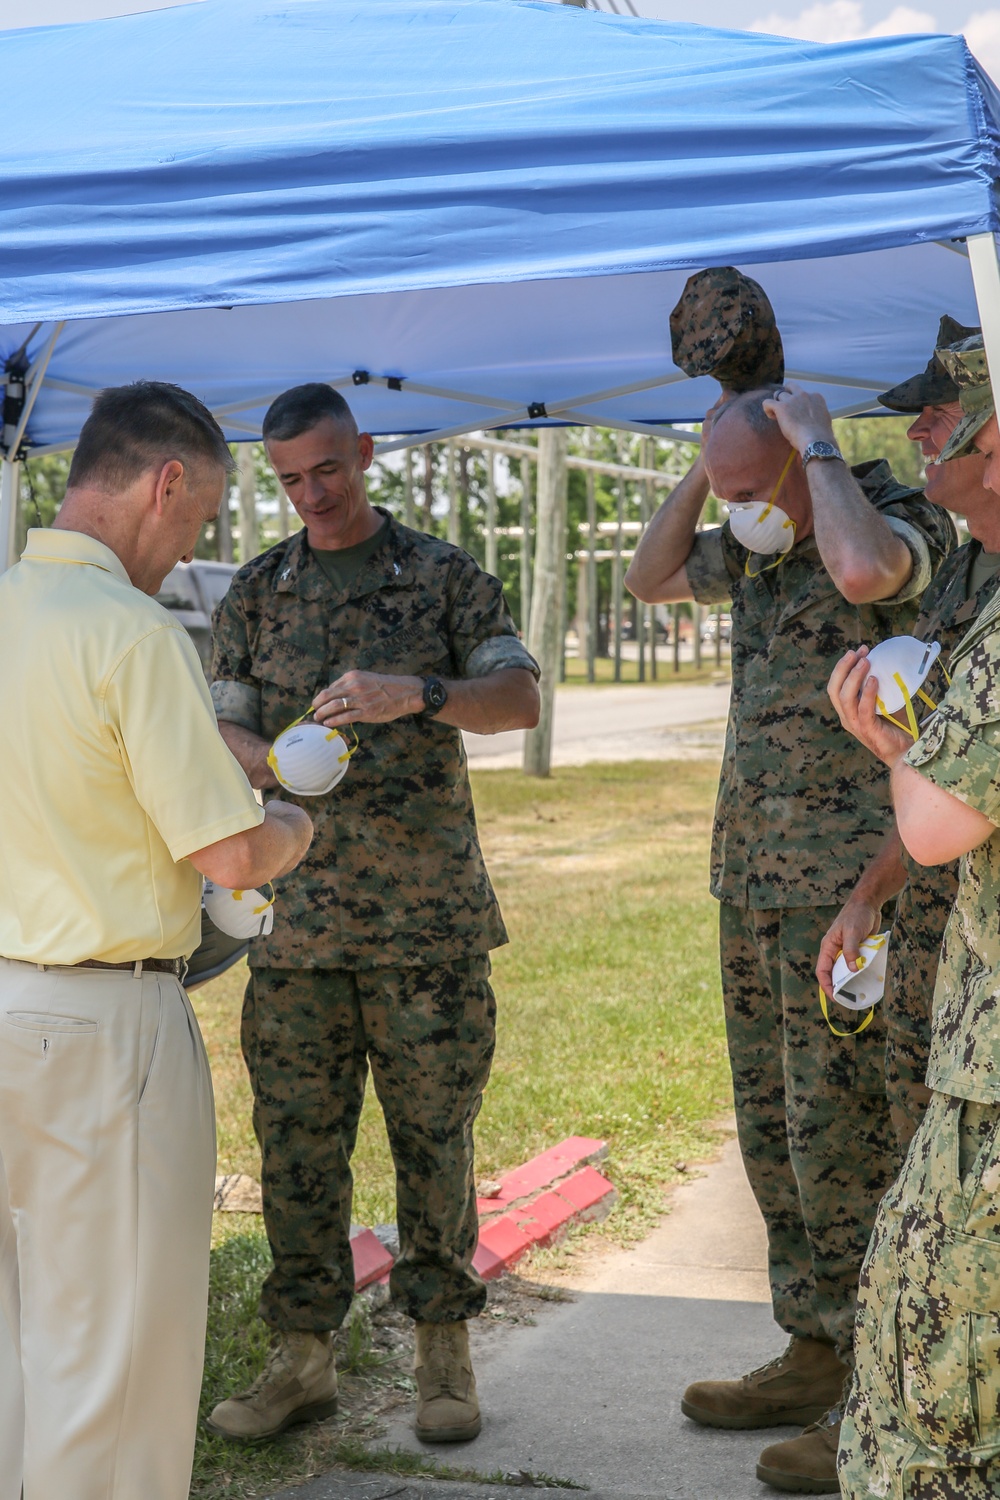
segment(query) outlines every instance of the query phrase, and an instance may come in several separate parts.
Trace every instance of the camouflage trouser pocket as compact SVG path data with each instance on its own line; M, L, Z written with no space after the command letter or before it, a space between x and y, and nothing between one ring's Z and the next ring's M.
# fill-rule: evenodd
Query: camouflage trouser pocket
M928 1446L973 1456L1000 1447L1000 1244L954 1230L919 1212L904 1213L898 1252L900 1273L897 1293L886 1301L880 1330L878 1359L884 1378L896 1389L907 1428Z

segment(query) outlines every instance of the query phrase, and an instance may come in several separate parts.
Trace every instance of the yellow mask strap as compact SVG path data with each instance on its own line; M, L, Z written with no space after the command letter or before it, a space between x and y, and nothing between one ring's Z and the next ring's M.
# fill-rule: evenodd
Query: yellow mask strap
M272 886L268 883L266 887L271 892L270 899L266 900L263 904L252 909L252 914L256 916L260 915L270 907L274 905L276 897ZM234 899L242 899L243 893L243 889L233 891Z
M832 1022L830 1018L827 998L824 992L820 987L819 995L821 1010L831 1033L840 1038L848 1038L856 1036L863 1032L871 1022L874 1016L875 1008L871 1008L855 1030L839 1030Z
M329 740L341 735L346 741L348 732L354 742L348 746L346 751L338 757L338 764L350 759L359 747L359 740L352 724L331 730L325 737Z
M911 696L900 675L895 673L893 678L903 695L907 722L903 723L893 715L887 712L880 697L876 699L877 707L882 716L906 733L910 734L915 742L920 736L920 729L916 716ZM937 705L922 689L918 689L917 697L932 710L936 710Z
M758 519L758 524L762 523L773 508L797 454L796 448L791 448L788 456L767 504ZM753 573L749 568L750 556L746 559L744 571L746 577L753 579L781 565L786 559L791 547L774 561ZM793 534L793 546L796 524L790 517L784 524L784 529L791 527Z

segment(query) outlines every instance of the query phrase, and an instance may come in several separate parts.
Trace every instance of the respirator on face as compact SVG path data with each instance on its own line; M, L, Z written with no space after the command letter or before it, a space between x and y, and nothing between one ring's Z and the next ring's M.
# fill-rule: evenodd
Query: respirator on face
M358 739L352 728L332 729L313 721L309 714L297 720L276 737L268 753L267 762L282 787L298 796L319 796L331 791L343 778L347 771L350 759L358 747ZM353 744L346 738L350 734Z
M796 456L796 449L792 449L768 501L728 502L729 522L733 536L752 553L782 554L770 567L776 567L795 543L796 524L776 502ZM748 559L744 569L748 577L759 576L750 571Z
M206 879L203 896L205 912L216 927L228 936L244 939L267 935L273 930L275 896L269 885L267 894L256 889L244 890L223 888Z
M918 699L932 711L938 706L922 687L939 657L941 648L938 642L925 643L911 635L888 638L871 649L867 657L871 674L878 682L877 710L880 715L917 740L921 731L913 700ZM946 682L950 682L947 672L942 667Z
M833 968L833 999L845 1008L855 1011L868 1010L868 1014L854 1032L842 1031L835 1027L830 1019L826 994L820 989L821 1010L833 1035L844 1037L857 1035L869 1025L874 1015L874 1008L883 996L886 974L889 931L872 935L859 945L858 971L851 970L842 952L838 956Z

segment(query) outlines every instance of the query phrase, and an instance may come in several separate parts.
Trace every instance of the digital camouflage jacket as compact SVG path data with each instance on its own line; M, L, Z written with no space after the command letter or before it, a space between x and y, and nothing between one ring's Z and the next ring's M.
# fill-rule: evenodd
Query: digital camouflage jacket
M732 693L725 751L713 832L711 890L719 900L760 910L842 903L882 840L890 813L887 770L842 728L827 695L827 681L846 650L912 631L922 593L957 539L949 514L897 480L884 460L857 466L852 470L867 497L911 550L914 573L896 598L875 604L852 605L840 594L824 566L814 536L795 545L780 564L749 578L744 571L749 553L733 536L729 524L697 535L685 568L696 601L709 604L732 598ZM756 557L754 568L766 567L767 559Z
M325 796L297 799L315 821L315 839L302 865L277 883L273 933L253 941L250 961L257 967L369 968L376 966L432 965L484 953L508 940L480 849L461 731L417 714L384 724L357 724L360 745L342 782ZM518 666L538 675L537 666L518 638L497 579L483 572L466 552L386 518L384 541L345 590L338 592L311 554L304 530L239 569L214 618L213 697L218 715L271 739L307 710L315 693L350 669L460 679Z
M999 831L960 860L958 894L945 932L934 997L934 1016L927 1084L937 1091L985 1104L1000 1101L1000 835ZM1000 823L1000 598L993 599L952 655L952 685L920 738L905 759L928 779L995 822Z

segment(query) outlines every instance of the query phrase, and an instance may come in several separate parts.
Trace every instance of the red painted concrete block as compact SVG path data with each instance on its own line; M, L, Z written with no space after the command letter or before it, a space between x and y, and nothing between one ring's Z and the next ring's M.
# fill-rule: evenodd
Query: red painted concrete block
M554 1192L571 1205L574 1222L587 1222L604 1217L614 1202L617 1195L613 1185L592 1167L588 1166L558 1184Z
M479 1241L480 1247L485 1246L502 1260L506 1267L510 1267L531 1248L532 1240L507 1216L502 1216L484 1226L480 1233Z
M513 1205L521 1203L557 1183L562 1178L585 1163L601 1159L607 1154L607 1142L591 1138L571 1137L500 1178L501 1192L496 1197L476 1199L480 1221L489 1220L507 1212Z
M571 1204L554 1190L542 1195L524 1208L512 1210L510 1216L534 1244L545 1249L562 1238L575 1213Z
M481 1242L477 1248L473 1261L473 1267L484 1281L489 1281L503 1274L507 1268L503 1259Z
M355 1290L359 1291L375 1282L385 1278L393 1266L393 1257L380 1242L372 1230L366 1228L351 1237L351 1246L354 1264L355 1278Z

